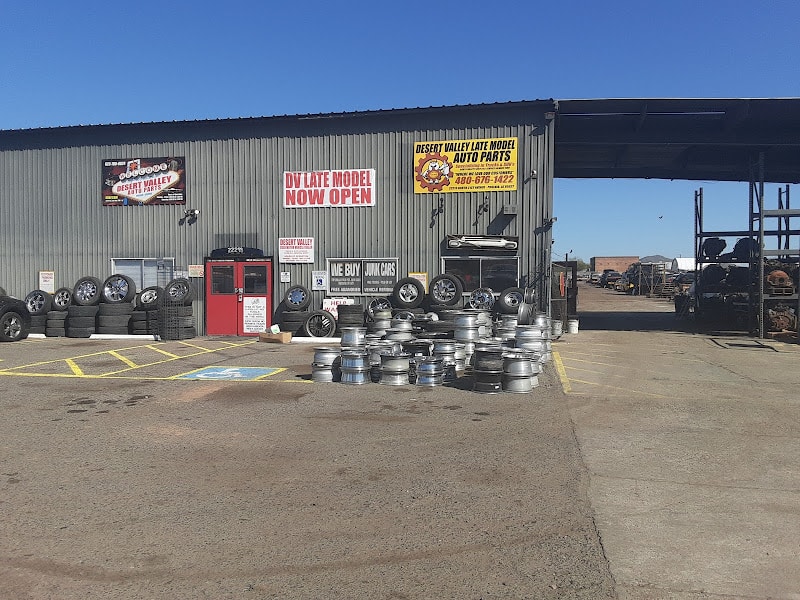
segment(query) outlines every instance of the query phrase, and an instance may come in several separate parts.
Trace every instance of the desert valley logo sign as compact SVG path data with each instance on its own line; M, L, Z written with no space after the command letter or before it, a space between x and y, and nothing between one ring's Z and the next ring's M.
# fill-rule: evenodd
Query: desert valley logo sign
M160 157L158 158L104 160L102 164L103 186L103 204L110 206L135 205L185 204L185 157Z
M414 192L418 194L448 192L477 191L512 191L517 189L517 138L497 138L420 142L414 143Z

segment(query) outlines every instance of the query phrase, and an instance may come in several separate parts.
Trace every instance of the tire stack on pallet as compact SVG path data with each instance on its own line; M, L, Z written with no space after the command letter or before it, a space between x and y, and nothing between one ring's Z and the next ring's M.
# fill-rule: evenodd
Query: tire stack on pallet
M29 333L34 334L45 334L47 325L47 314L52 308L52 295L42 290L34 290L25 296L24 302L31 316L31 320Z
M158 304L158 299L164 295L164 288L157 286L151 286L144 289L136 295L129 325L129 333L133 335L149 335L154 336L159 335Z
M75 338L87 338L96 332L96 320L102 287L102 282L96 277L87 276L79 279L73 288L72 303L67 309L67 316L65 322L65 336Z
M48 337L66 337L65 325L68 307L72 304L72 299L73 291L69 288L58 288L52 296L52 304L51 308L46 314L47 318L46 322L45 335Z
M185 278L175 278L164 287L164 293L158 297L158 321L160 338L166 340L182 340L196 337L196 327L192 304L195 297L195 293L190 281Z
M124 275L115 274L110 276L103 282L98 309L96 330L98 334L115 335L127 335L133 306L132 302L136 294L136 285L132 278Z
M284 295L283 302L283 311L281 315L281 321L280 325L281 331L289 332L294 336L302 334L302 329L310 314L307 308L310 304L311 300L311 295L308 289L301 285L294 285L289 288Z
M48 337L66 337L65 325L67 314L67 310L52 310L47 312L47 316L45 334Z

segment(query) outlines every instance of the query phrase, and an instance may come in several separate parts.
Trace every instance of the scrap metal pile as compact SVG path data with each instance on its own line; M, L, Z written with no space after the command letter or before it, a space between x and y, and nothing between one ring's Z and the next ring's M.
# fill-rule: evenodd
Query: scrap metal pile
M763 269L764 277L759 291L760 265L757 258L758 249L756 240L749 238L742 238L737 241L732 252L724 253L726 242L718 238L708 238L701 247L704 261L716 261L702 269L698 277L695 292L695 314L699 319L746 329L754 329L757 325L759 293L763 294L763 319L765 330L774 331L797 330L797 283L800 279L799 266L796 259L763 259Z

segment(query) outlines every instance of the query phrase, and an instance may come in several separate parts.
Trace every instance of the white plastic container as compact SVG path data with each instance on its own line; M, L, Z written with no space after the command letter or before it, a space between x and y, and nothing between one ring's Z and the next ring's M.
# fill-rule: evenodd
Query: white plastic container
M567 334L577 334L579 330L579 321L576 319L571 319L567 321Z

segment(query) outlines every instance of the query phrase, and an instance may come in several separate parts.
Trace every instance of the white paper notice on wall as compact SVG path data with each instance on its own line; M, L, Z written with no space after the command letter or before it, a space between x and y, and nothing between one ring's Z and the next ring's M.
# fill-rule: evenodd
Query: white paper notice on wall
M312 291L322 291L327 290L327 271L312 271Z
M280 274L280 282L283 283L287 283L291 282L291 273L287 271L281 271Z
M242 313L243 327L244 333L258 333L266 331L267 302L265 297L246 297L243 301Z

